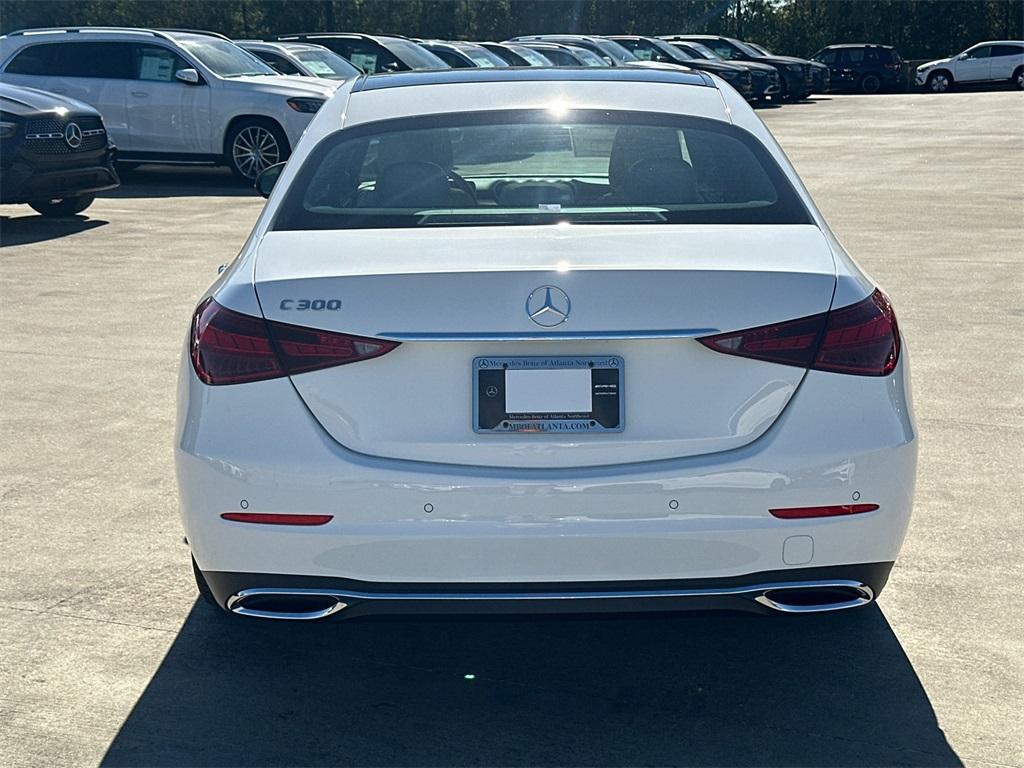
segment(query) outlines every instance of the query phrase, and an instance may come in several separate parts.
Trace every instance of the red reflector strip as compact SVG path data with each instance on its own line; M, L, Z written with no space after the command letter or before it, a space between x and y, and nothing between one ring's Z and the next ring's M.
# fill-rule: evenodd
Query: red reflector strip
M333 519L333 515L303 514L248 513L234 512L220 514L223 519L238 522L277 525L310 526L322 525Z
M812 507L770 509L769 511L773 516L783 519L795 519L838 516L865 513L880 509L878 504L852 504L850 505L820 506Z

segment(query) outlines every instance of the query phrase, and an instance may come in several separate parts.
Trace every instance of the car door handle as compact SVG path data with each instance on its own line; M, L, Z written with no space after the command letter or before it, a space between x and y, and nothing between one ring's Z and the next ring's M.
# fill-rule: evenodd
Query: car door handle
M131 94L136 97L142 98L146 98L149 96L148 92L140 91L132 91Z
M55 93L59 94L63 94L67 92L67 88L49 88L49 91Z

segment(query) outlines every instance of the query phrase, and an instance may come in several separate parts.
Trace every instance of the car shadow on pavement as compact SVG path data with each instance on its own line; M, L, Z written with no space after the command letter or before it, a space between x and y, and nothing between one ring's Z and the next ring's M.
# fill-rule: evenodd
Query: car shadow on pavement
M75 234L106 225L109 221L78 215L58 218L32 214L14 217L0 216L0 248L42 242Z
M609 617L392 618L318 624L274 623L223 615L198 603L103 759L103 766L454 765L962 765L943 735L924 689L880 609L875 606L837 614L762 617L739 614L657 614Z
M178 166L143 165L131 170L119 169L121 187L99 194L102 198L157 198L187 196L192 197L214 196L219 197L258 197L252 185L235 178L228 169L209 166Z

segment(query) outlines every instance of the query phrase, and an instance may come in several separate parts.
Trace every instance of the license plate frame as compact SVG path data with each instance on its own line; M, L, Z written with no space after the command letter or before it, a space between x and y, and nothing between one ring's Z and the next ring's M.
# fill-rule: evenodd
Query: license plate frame
M624 361L617 355L577 356L482 356L474 358L472 366L473 410L473 432L480 434L559 434L614 433L624 431L624 399L623 395ZM525 371L591 370L591 412L561 412L509 413L506 406L506 374L508 370Z

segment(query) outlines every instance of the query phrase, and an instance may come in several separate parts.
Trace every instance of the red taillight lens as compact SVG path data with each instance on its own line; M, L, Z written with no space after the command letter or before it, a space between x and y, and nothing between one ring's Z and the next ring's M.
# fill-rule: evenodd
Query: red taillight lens
M727 354L808 368L812 362L825 326L827 314L820 314L791 321L701 338L698 341L713 350Z
M886 297L877 288L873 294L858 303L825 313L785 322L701 338L697 340L709 348L722 353L784 364L847 374L881 376L891 373L897 363L899 354L899 335L895 315Z
M859 303L830 312L826 331L813 367L820 370L859 375L881 376L891 374L897 363L900 349L899 334L895 315L890 303L877 288L871 295Z
M193 366L200 380L209 385L237 384L291 375L378 357L398 346L398 342L370 339L269 321L229 310L208 297L197 309L193 318L190 341L190 352Z
M263 319L242 314L226 309L209 297L198 306L193 318L190 341L190 350L193 366L200 380L209 385L232 384L272 378L285 375L275 354Z

